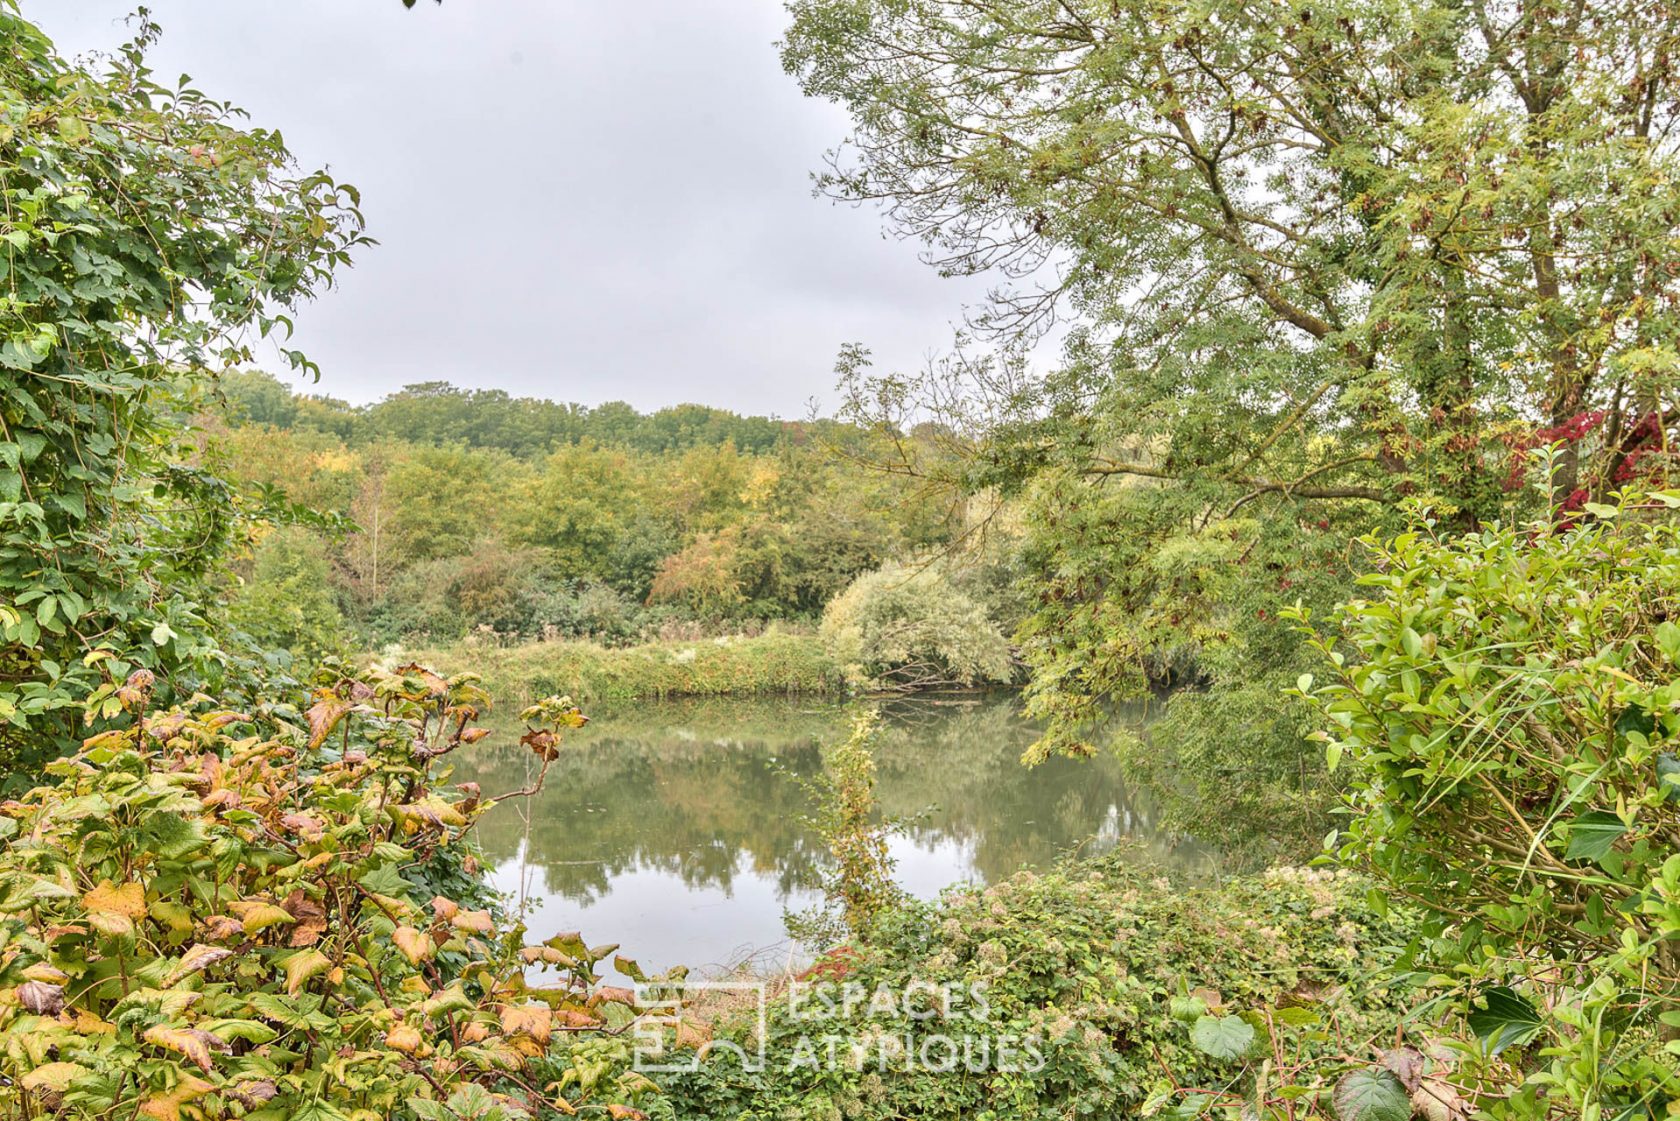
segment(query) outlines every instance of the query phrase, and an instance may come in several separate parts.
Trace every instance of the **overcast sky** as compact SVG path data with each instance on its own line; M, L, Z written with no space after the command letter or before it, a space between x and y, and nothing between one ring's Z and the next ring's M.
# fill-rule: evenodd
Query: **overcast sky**
M153 61L163 81L188 72L208 94L243 105L258 124L281 128L299 158L360 186L375 247L300 319L297 343L323 366L320 391L362 402L416 381L437 379L590 404L622 398L645 410L688 400L782 417L802 415L810 398L832 402L832 360L843 341L871 346L879 368L915 366L948 343L964 306L984 294L978 281L943 280L917 259L918 246L883 237L880 215L811 197L809 174L847 131L842 111L804 98L781 69L774 45L785 19L779 0L456 0L405 11L397 0L146 0L165 33ZM124 18L138 0L23 0L23 8L69 53L112 48L127 38Z

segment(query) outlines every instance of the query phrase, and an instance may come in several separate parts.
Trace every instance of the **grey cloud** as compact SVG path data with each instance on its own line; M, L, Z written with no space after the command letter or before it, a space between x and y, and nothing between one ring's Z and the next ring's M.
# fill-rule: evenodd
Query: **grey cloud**
M799 415L810 398L829 399L833 356L843 341L869 344L882 367L919 365L985 288L981 282L942 280L916 259L916 246L881 237L879 215L811 198L808 173L845 134L845 118L833 107L804 100L774 53L784 13L773 0L456 0L406 11L394 0L149 0L166 33L154 58L159 74L191 73L202 89L248 108L257 124L280 127L302 159L361 186L372 233L382 242L300 319L298 341L323 366L322 392L367 401L413 381L437 379L590 403L623 398L644 409L691 400L749 411ZM132 0L24 0L24 10L71 52L118 45Z

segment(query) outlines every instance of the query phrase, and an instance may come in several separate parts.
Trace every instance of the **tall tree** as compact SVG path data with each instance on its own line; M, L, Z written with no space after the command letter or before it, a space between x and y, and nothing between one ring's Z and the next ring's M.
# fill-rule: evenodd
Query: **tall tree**
M1170 676L1188 650L1198 672L1237 692L1294 668L1294 644L1276 633L1276 602L1345 584L1340 542L1413 497L1473 521L1499 509L1530 445L1561 441L1552 480L1571 509L1635 476L1667 471L1673 429L1680 168L1675 167L1679 9L1661 0L1337 0L1264 4L1241 0L794 0L783 60L810 94L843 103L856 127L820 182L840 199L875 202L948 273L1003 275L1006 286L976 318L976 329L1017 342L1061 318L1070 324L1066 363L1054 377L1007 386L974 445L966 482L1000 482L1035 495L1040 611L1023 636L1036 671L1034 706L1053 721L1046 745L1085 751L1106 698ZM906 425L919 403L959 401L948 379L853 379L853 408L887 428ZM1245 704L1238 724L1266 715Z

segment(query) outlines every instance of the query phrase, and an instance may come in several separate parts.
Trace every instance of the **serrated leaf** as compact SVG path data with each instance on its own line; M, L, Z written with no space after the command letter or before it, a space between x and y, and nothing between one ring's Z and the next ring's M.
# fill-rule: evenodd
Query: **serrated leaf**
M1332 1105L1339 1121L1409 1121L1412 1114L1410 1098L1401 1080L1388 1069L1365 1068L1349 1072L1338 1081L1332 1094Z
M1215 1017L1208 1015L1199 1017L1191 1028L1191 1043L1199 1050L1213 1058L1226 1061L1238 1060L1249 1052L1256 1040L1256 1032L1253 1026L1237 1015Z
M292 955L286 959L283 967L286 978L286 991L288 995L295 995L310 979L331 967L331 960L318 950L307 950Z

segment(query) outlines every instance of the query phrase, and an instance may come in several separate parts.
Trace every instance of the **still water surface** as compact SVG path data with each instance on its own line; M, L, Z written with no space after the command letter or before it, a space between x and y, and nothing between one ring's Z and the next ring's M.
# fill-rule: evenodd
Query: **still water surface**
M617 942L649 970L687 963L698 971L728 967L750 958L768 966L799 955L786 939L782 914L818 903L826 850L803 819L812 810L800 778L820 773L820 745L845 738L852 716L847 707L806 700L729 700L650 702L594 712L590 726L571 735L537 798L498 805L480 826L496 886L529 904L528 926L538 940L561 930L581 930L591 943ZM1025 868L1043 868L1071 851L1102 851L1128 835L1152 858L1179 865L1203 863L1208 853L1163 835L1112 759L1052 760L1028 773L1018 759L1036 732L1014 714L1014 696L904 701L888 704L875 750L883 812L914 821L891 845L900 886L926 898L955 882L994 882ZM460 754L456 780L479 782L486 797L519 789L536 766L530 753L499 734Z

